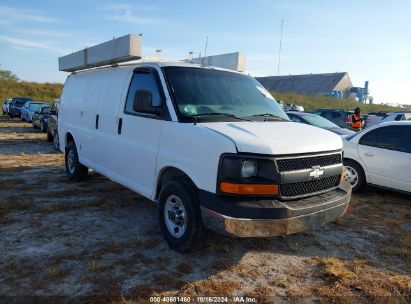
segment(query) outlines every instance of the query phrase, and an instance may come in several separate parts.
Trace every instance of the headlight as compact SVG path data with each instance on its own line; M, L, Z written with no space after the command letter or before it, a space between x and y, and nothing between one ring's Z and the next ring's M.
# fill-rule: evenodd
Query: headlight
M243 178L247 178L258 175L257 174L257 162L255 161L250 161L246 160L248 161L243 161L241 167L241 175Z
M223 193L230 194L236 194L241 195L245 194L252 195L276 195L278 191L278 185L280 178L280 176L276 169L274 160L267 157L262 157L253 155L231 154L223 154L220 159L218 178L218 190Z

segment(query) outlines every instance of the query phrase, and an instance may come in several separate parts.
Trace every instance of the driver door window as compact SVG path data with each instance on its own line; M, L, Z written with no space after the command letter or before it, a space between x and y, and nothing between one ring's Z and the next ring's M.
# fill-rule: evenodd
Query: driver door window
M159 106L162 104L162 100L155 76L150 72L136 72L133 76L130 86L128 94L124 112L127 114L136 114L142 112L135 112L133 108L134 97L137 91L142 90L150 91L152 94L152 106Z

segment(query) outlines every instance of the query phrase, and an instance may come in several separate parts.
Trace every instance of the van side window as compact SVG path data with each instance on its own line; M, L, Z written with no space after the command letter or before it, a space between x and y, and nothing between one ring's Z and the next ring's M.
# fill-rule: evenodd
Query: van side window
M146 90L152 92L152 105L157 106L161 105L161 97L160 93L155 76L151 72L147 71L139 71L134 73L130 86L127 97L125 108L125 113L137 113L133 109L133 104L135 93L139 90Z

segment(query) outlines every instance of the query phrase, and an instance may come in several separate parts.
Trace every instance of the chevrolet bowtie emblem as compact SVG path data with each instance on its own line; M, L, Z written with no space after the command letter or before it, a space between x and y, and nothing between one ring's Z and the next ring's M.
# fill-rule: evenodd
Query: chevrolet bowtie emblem
M324 170L321 170L320 166L314 166L313 165L312 170L309 175L311 177L314 179L317 179L324 174Z

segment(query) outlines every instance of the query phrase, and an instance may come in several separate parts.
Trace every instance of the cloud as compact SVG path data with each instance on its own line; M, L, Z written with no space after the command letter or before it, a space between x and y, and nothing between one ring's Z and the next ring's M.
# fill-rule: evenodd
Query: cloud
M132 11L136 10L143 11L154 11L158 9L158 7L153 5L132 4L129 3L111 3L103 6L102 10L128 10Z
M72 36L74 35L65 32L52 30L40 29L24 29L18 31L24 34L40 36L59 37L67 37Z
M42 23L54 23L58 21L58 19L52 17L44 16L40 11L36 10L18 9L8 6L0 5L0 18L3 23L13 23L19 21L23 21L28 22L30 21Z
M13 37L8 36L0 35L0 41L2 41L6 43L11 45L14 48L21 48L19 49L25 48L25 50L34 49L40 49L49 51L60 54L66 54L72 52L69 49L60 47L51 43L42 41L36 41L24 39Z
M112 13L104 17L109 20L120 21L139 25L146 26L159 27L170 26L169 22L166 20L161 18L153 17L148 16L147 11L155 11L158 9L156 6L152 5L132 4L128 3L114 3L110 4L106 4L102 9L103 10ZM144 15L141 13L144 12Z

